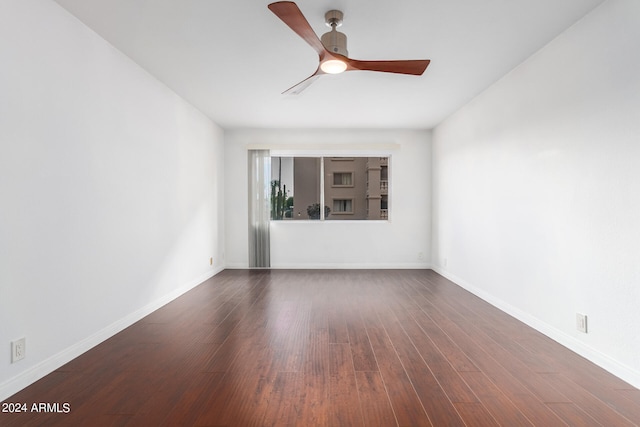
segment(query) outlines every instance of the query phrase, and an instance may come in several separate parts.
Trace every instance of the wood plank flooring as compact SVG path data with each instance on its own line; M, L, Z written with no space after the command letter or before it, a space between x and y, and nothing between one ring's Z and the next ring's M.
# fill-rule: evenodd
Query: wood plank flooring
M429 270L354 270L268 271L226 270L5 401L28 403L69 403L69 413L0 413L1 426L498 426L640 426L640 392L636 389Z

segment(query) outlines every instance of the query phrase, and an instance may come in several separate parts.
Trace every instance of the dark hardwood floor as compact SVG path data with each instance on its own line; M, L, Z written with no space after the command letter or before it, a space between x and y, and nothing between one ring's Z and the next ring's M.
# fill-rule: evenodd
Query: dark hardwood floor
M434 273L427 270L378 270L260 271L226 270L10 398L4 402L69 403L69 413L0 413L1 426L371 426L631 426L640 424L640 391Z

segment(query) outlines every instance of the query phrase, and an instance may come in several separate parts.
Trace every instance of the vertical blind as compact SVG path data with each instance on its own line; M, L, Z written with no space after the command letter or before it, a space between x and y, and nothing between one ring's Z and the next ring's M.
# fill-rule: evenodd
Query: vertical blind
M270 267L270 234L269 230L270 224L270 202L269 197L271 173L271 160L269 150L249 150L248 155L249 187L248 191L249 197L249 267L260 268L266 268Z

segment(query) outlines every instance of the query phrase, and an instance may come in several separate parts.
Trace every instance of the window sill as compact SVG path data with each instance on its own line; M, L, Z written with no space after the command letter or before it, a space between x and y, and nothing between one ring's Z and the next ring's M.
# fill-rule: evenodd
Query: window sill
M285 220L270 220L270 223L279 224L284 223L288 224L295 223L305 224L314 223L336 223L340 224L351 223L389 223L393 222L389 219L382 219L366 220L362 219L344 220L330 220L332 219L318 220L304 219L296 220L289 219Z

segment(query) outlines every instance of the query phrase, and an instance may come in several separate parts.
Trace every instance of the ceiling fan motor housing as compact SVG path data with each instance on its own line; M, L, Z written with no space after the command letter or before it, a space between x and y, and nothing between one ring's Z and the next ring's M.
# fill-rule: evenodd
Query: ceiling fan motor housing
M325 15L325 24L330 27L331 31L322 35L321 40L322 43L327 50L333 53L337 53L348 57L347 44L347 38L345 34L336 30L336 28L342 25L343 13L337 10L330 10Z

